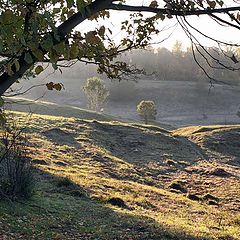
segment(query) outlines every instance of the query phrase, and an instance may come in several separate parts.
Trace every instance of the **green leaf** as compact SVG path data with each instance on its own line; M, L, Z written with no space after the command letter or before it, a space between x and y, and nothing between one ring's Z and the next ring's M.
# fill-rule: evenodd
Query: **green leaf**
M14 63L16 70L16 72L18 72L20 68L20 65L18 60L15 60Z
M42 45L43 49L48 50L52 48L54 44L53 45L53 41L52 38L49 34L46 39L41 43L41 47Z
M157 8L158 6L158 2L156 1L152 1L150 5L148 6L152 8Z
M53 13L56 14L60 12L62 10L59 8L53 8Z
M49 52L48 57L49 55L50 60L52 63L56 63L58 61L59 57L57 53L54 49L51 49Z
M79 53L79 49L77 45L75 44L73 44L70 49L70 58L73 59L77 58L77 57Z
M50 82L46 84L47 88L47 89L52 91L54 87L54 83L52 82Z
M77 0L76 2L77 6L77 10L81 12L82 15L84 15L84 11L85 3L83 0Z
M60 43L55 45L53 48L58 54L59 55L61 55L65 50L65 46L64 42L62 42Z
M165 19L165 15L161 13L158 13L157 16L163 21Z
M58 83L56 84L54 84L54 86L55 90L60 91L62 90L62 84Z
M224 3L222 0L218 1L217 1L220 6L222 7Z
M70 8L74 5L74 0L67 0L67 7Z
M35 57L39 60L41 60L39 61L43 60L44 55L42 51L39 49L34 49L32 52Z
M102 26L100 27L98 32L101 37L104 37L105 31L105 29L106 31L105 26Z
M216 7L216 2L214 1L207 0L207 2L210 8L213 9Z
M8 75L11 76L12 76L14 72L13 72L12 68L12 64L10 63L5 66L5 70L6 70Z
M13 17L13 12L11 10L7 9L2 15L4 23L5 24L6 23L10 23L12 21Z
M44 72L44 70L43 66L39 65L35 68L35 72L38 76L43 70Z
M26 63L30 64L33 63L33 59L30 53L25 53L24 59Z

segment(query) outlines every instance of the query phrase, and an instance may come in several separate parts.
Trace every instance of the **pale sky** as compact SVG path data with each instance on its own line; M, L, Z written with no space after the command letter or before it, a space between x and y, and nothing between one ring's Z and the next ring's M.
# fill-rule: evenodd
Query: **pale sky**
M186 17L191 24L191 25L198 29L207 35L222 41L230 42L240 44L240 30L235 29L228 27L219 26L215 21L206 16L199 16L201 17L193 16ZM159 27L160 29L164 28L169 29L162 32L156 37L154 38L154 42L158 42L161 41L167 37L172 33L171 37L159 45L153 45L156 47L166 47L171 49L174 43L178 40L182 41L184 46L186 47L190 45L190 41L189 40L180 26L174 26L177 24L177 20L174 18L170 20L164 20L163 22L159 22ZM117 42L123 35L124 32L120 31L121 22L129 18L129 13L121 11L122 12L112 11L111 18L105 21L98 22L99 27L103 24L109 26L113 32L113 35ZM79 30L84 31L90 30L96 28L96 23L90 22L89 21L82 24L78 27ZM201 43L208 46L211 46L215 43L201 36L197 32L192 31ZM129 0L128 3L132 5L148 5L151 0ZM224 0L226 6L232 6L238 4L233 2L233 0ZM162 0L158 2L163 2ZM175 29L173 33L171 32Z

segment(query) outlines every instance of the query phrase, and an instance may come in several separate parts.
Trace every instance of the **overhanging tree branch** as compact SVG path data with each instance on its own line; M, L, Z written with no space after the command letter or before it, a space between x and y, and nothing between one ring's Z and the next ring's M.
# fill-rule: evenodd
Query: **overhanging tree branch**
M81 23L82 22L93 15L103 10L108 7L108 5L113 1L109 0L104 0L106 1L98 0L97 0L92 3L88 5L80 12L78 12L68 19L58 27L57 28L57 33L60 39L58 42L55 38L55 44L57 44L62 41L64 41L67 34L71 32L71 30ZM36 57L30 52L32 51L24 51L19 58L19 66L20 64L19 70L13 69L14 73L10 76L7 72L4 72L0 77L0 96L2 96L7 89L20 78L22 77L27 70L33 66L36 60ZM24 60L24 57L27 52L32 55L33 63L30 64L28 63ZM44 51L45 55L48 52Z

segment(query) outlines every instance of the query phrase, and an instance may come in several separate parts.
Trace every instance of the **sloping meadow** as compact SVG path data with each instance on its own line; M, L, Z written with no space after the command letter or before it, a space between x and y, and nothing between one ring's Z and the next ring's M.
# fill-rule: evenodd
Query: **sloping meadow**
M154 126L115 122L101 122L94 120L88 120L38 115L32 115L26 125L26 113L14 113L20 124L25 125L30 144L28 148L34 167L36 184L35 193L31 200L15 203L0 202L0 218L1 224L0 233L8 239L32 239L240 239L240 204L239 200L240 194L239 184L240 180L240 168L236 163L239 156L238 152L237 139L231 146L230 135L238 139L239 127L231 126L226 129L210 127L206 130L192 129L183 129L170 131ZM226 145L219 143L216 147L217 141L230 145Z

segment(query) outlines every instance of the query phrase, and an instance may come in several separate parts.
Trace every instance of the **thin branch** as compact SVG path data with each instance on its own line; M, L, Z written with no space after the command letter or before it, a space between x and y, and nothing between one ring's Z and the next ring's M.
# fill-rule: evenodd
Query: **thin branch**
M10 95L4 95L4 97L14 97L26 94L28 92L33 89L37 87L45 86L47 84L37 84L39 85L35 85L30 87L24 91L22 92L18 92L14 94Z
M218 43L220 43L226 45L237 47L240 47L240 44L236 44L224 42L209 36L205 34L199 30L189 23L189 21L187 21L187 20L184 16L184 19L188 26L198 33L202 35L202 36Z
M191 47L194 60L198 66L200 68L210 81L210 85L214 84L213 83L213 82L226 84L225 82L221 81L218 80L210 76L206 70L199 62L195 53L194 47L196 44L194 43L192 34L190 33L188 29L184 24L183 22L182 22L177 18L178 21L188 38L190 39L191 43Z
M210 15L209 13L210 16L225 24L235 28L239 30L240 30L240 26L238 26L221 18L211 13Z
M222 62L217 58L215 57L201 44L200 43L197 39L197 38L192 35L186 26L185 27L185 28L191 36L198 44L208 56L212 59L218 64L223 67L219 69L227 69L232 71L236 71L240 70L240 68L235 68L231 66L228 65L228 66ZM202 32L195 28L187 21L185 17L183 18L184 22L190 27L202 35L207 37L208 36L202 33ZM217 67L211 66L209 63L207 58L203 55L201 51L200 52L198 48L195 44L197 50L202 56L206 61L211 68L216 68L217 70ZM224 42L222 42L216 39L211 39L214 41L218 43L219 44ZM232 44L228 44L231 46L237 46L233 44ZM225 43L225 45L229 45L226 43Z
M144 6L135 6L127 5L121 4L123 5L115 4L110 4L110 5L108 8L108 9L120 11L139 12L147 12L159 14L169 14L173 16L189 16L196 15L194 16L204 15L208 15L216 13L227 13L233 11L240 11L240 6L236 7L222 8L209 9L197 10L175 10L163 8L155 8Z

